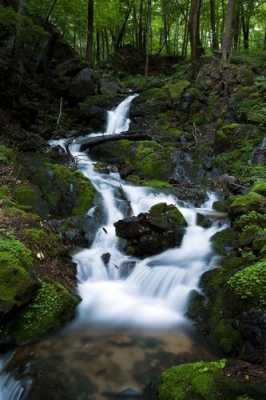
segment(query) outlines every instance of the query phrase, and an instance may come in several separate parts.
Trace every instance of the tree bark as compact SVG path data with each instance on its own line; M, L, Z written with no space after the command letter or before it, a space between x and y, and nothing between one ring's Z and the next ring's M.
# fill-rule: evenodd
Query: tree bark
M201 4L201 0L191 0L191 6L189 24L190 41L191 47L191 51L192 61L196 60L201 56L202 52L202 47L200 37L200 18Z
M236 5L236 0L228 0L227 12L226 15L224 27L224 33L222 49L222 57L225 62L229 61L231 56L233 39L234 33L234 21Z
M216 16L216 1L214 0L210 0L210 18L211 28L212 44L212 48L213 50L217 50L219 46L218 45L217 29Z
M150 42L151 26L151 22L152 16L151 18L152 10L152 0L147 0L147 9L146 28L146 34L145 53L145 74L146 78L148 76L149 68L149 52Z
M92 66L93 64L93 56L94 36L94 0L88 0L88 11L87 30L87 39L86 58L88 63Z

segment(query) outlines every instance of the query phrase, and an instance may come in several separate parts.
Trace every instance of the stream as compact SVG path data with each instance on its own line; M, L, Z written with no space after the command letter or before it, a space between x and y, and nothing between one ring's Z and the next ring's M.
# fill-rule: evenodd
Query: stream
M75 399L142 398L142 391L151 378L156 377L162 369L181 361L212 358L211 353L201 341L199 335L185 316L191 291L198 290L199 281L202 274L216 265L217 257L213 252L210 239L219 230L223 228L220 222L214 221L211 227L206 229L197 224L197 213L208 214L212 212L212 205L216 198L215 194L209 192L207 201L199 209L180 201L168 191L136 186L123 181L117 173L104 174L96 171L95 164L86 153L80 150L81 143L105 134L95 133L75 139L68 145L68 149L77 162L78 169L89 179L98 193L103 218L90 248L82 249L72 256L77 266L78 282L77 290L82 299L75 321L61 333L38 344L34 344L27 350L28 366L17 380L4 371L5 362L0 363L0 400L17 400L28 398L26 394L30 379L26 379L27 383L23 386L21 378L27 378L32 358L44 360L54 365L55 383L57 369L64 368L63 378L58 379L58 388L62 379L66 382L74 369L91 383L86 389L79 382L80 376L71 386L71 394L55 397L49 396L49 383L43 390L43 398L38 394L32 395L29 399ZM184 216L188 224L181 246L141 260L125 255L121 249L119 240L115 233L114 223L130 215L137 215L148 211L154 205L161 202L177 206ZM105 135L116 135L129 130L130 125L129 114L130 106L136 95L130 95L115 109L108 112L108 121ZM67 141L62 139L50 142L51 147L60 145L65 149ZM133 266L128 278L124 276L124 266ZM97 211L96 207L88 212L92 218ZM109 260L107 266L102 257L107 253ZM87 391L91 391L91 397L81 397ZM40 378L37 386L43 384Z

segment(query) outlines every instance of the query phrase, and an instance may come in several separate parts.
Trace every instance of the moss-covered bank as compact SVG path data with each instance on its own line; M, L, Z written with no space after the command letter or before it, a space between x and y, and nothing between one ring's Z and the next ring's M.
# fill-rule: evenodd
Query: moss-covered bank
M19 343L39 338L43 334L60 327L74 316L76 306L79 302L79 297L72 291L76 284L75 269L68 254L72 244L64 241L61 226L67 223L64 217L70 217L72 223L80 224L84 215L92 206L95 192L90 183L78 172L62 164L57 164L47 156L39 154L29 155L19 153L2 145L0 149L0 217L1 221L0 246L0 345L6 343Z

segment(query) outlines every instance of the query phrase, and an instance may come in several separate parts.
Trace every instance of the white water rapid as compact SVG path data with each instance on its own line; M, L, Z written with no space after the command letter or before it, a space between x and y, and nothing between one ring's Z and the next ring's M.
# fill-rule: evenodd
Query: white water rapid
M75 139L69 147L70 152L77 161L80 170L92 183L102 199L102 207L105 213L105 224L99 227L92 245L89 249L84 249L74 256L74 260L78 267L78 277L79 283L78 290L82 300L79 310L78 322L91 322L115 325L136 326L146 328L164 328L174 326L183 321L188 301L189 295L193 289L197 289L200 277L205 271L212 267L214 260L210 238L220 227L215 223L209 230L196 225L196 215L199 210L188 205L181 205L177 198L173 195L154 190L150 188L134 186L123 181L118 174L114 173L108 175L95 172L94 163L85 153L80 151L79 139ZM140 260L127 256L119 250L119 241L115 234L114 223L125 216L119 206L119 200L117 194L123 192L135 215L147 211L155 204L162 202L178 206L188 222L188 227L181 246L164 252L159 255ZM106 133L116 135L129 129L130 121L128 117L129 107L135 96L128 96L115 110L109 112ZM136 261L136 265L131 275L126 279L120 279L120 267L124 262ZM211 210L215 196L211 195L206 203L202 207L207 213ZM102 259L104 253L109 253L111 257L107 268ZM103 134L94 134L95 137Z
M134 186L123 181L118 173L102 174L93 169L95 164L86 153L80 150L81 142L84 143L84 137L73 139L68 149L76 160L79 169L93 184L101 199L101 205L104 215L104 224L98 227L94 240L90 248L84 249L75 254L73 258L78 270L78 291L82 299L75 324L94 323L98 325L118 326L148 329L168 329L182 323L186 322L185 314L190 293L193 289L197 289L201 275L215 264L215 256L213 252L210 237L222 227L217 223L213 223L212 227L205 229L196 224L197 209L188 204L181 203L173 194L149 188ZM183 214L189 224L180 247L168 250L158 255L141 260L129 257L119 250L119 241L115 234L114 223L125 216L125 202L121 201L121 191L130 206L134 215L147 211L154 205L161 202L176 205ZM129 130L130 121L128 116L131 103L137 95L127 97L115 110L108 112L108 123L105 133L88 135L86 139L94 138L105 134L116 135ZM10 376L4 372L4 363L0 363L0 400L20 400L23 392L22 385ZM133 272L125 280L120 277L121 265L125 262L136 262ZM202 205L201 213L210 213L216 195L210 194L207 202ZM70 140L50 141L50 146L60 146L65 149ZM111 257L107 268L102 259L104 253L109 253ZM92 217L95 209L89 211Z

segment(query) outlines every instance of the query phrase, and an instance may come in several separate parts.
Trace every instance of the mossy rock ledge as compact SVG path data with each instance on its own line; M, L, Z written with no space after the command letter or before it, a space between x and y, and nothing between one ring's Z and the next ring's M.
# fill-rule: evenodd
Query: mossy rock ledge
M19 185L15 190L15 197L18 203L27 208L31 208L35 212L45 217L52 215L60 218L64 218L72 216L83 216L92 207L95 194L95 190L88 179L85 178L82 173L63 165L54 163L48 158L38 155L38 157L32 155L30 158L25 156L22 161L24 173L30 182L30 185Z
M65 323L73 318L75 313L75 309L81 299L61 284L49 281L42 281L40 287L31 303L25 308L22 311L14 323L10 326L9 333L16 343L22 343L36 339L43 335L60 328Z
M252 372L252 365L247 363L222 359L222 360L207 362L200 362L184 364L168 369L161 375L158 391L158 399L161 400L261 400L265 399L266 389L266 380L264 370L260 371L257 379L248 376L250 367Z
M32 271L33 263L33 259L31 251L20 241L13 239L4 239L0 241L0 316L6 314L16 308L18 308L30 301L38 285Z
M162 251L180 245L184 235L187 224L185 219L181 212L175 206L164 203L160 203L152 206L148 213L143 213L135 217L131 217L118 221L115 225L117 237L118 236L126 241L126 252L129 254L142 257L160 253Z

